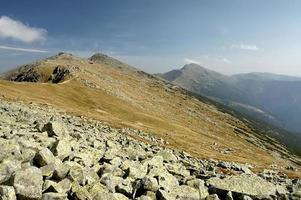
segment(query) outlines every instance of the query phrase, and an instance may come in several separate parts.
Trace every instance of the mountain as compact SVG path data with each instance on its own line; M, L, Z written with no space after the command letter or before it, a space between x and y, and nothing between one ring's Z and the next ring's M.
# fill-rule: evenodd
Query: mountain
M291 135L296 135L301 138L300 134L297 133L301 133L301 95L299 91L301 91L301 78L297 77L279 75L268 73L256 73L240 74L229 76L210 70L195 64L187 64L181 69L157 75L165 79L190 91L200 94L224 104L240 112L278 127L296 133Z
M289 171L285 168L291 164L299 168L301 163L300 158L288 147L282 144L273 137L281 134L280 130L255 121L246 116L234 111L230 108L205 97L188 91L166 81L121 62L104 54L96 54L88 59L80 58L70 54L61 53L49 58L24 65L1 75L0 86L0 97L8 101L15 101L49 106L66 112L71 115L98 120L117 128L131 128L150 133L155 137L161 138L164 146L186 151L197 157L243 163L250 163L258 170L270 167L276 163L280 170L295 176L300 176L299 171ZM222 90L223 84L222 77L227 83L230 90L232 86L237 79L213 73L214 81L219 83L218 88ZM236 90L232 88L231 93L240 97ZM183 71L192 69L196 66L187 66ZM133 133L132 137L143 139ZM205 88L209 88L213 83L209 83ZM208 75L211 71L204 70ZM230 96L224 92L225 97Z
M271 73L261 72L251 72L253 73L237 74L232 76L241 80L245 80L262 81L301 81L301 77L297 77L284 75L275 74Z

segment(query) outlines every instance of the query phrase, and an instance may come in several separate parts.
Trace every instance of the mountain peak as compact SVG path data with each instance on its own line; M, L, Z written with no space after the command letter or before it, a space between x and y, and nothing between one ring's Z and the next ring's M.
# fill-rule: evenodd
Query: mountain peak
M198 69L202 68L199 64L193 63L188 63L190 64L185 64L182 68L181 70L194 69Z
M102 53L96 53L92 55L89 59L89 60L96 61L102 61L106 59L110 59L111 58L107 55Z

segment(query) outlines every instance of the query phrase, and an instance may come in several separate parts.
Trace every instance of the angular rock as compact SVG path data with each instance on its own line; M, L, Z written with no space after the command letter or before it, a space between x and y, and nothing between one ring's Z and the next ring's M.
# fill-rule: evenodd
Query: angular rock
M61 164L61 163L56 164L53 174L53 178L60 180L64 179L67 175L71 168L71 166L67 163L66 162L64 163Z
M127 200L130 198L128 198L124 195L120 193L114 193L113 196L116 200Z
M55 158L52 152L47 148L44 148L36 154L34 158L35 163L40 167L50 164L55 162Z
M205 185L205 182L203 180L197 179L193 179L186 182L187 185L196 189L198 189L200 197L200 199L205 199L209 194L208 189Z
M71 181L68 179L66 178L64 179L59 182L58 181L58 185L64 193L66 193L71 190Z
M159 189L159 185L157 179L153 177L144 177L142 180L143 188L148 191L152 191L155 192Z
M177 198L175 199L184 199L195 200L199 200L200 198L198 190L189 186L185 185L181 185L181 186L176 187L171 190L171 194Z
M62 185L60 185L56 182L49 180L45 180L44 184L43 185L43 193L46 192L64 193L64 191L61 186Z
M125 160L120 167L122 170L126 171L126 173L129 177L137 179L140 179L147 175L147 166L145 165L140 165L142 164L136 161L135 161Z
M92 199L95 200L117 200L113 194L111 193L99 193Z
M20 161L12 160L3 160L1 164L0 162L0 184L7 182L11 177L13 173L17 170L21 168L21 163Z
M172 175L167 172L162 172L164 173L159 174L157 178L158 179L159 187L164 188L166 189L164 190L170 191L175 187L179 185L179 183L177 179L178 178L176 178Z
M35 167L28 167L30 168L23 169L15 172L14 178L13 181L13 185L15 189L18 198L25 199L41 199L42 197L42 191L43 179L42 175L41 170Z
M134 179L132 179L128 177L128 178L123 180L118 184L116 188L116 192L118 192L127 196L131 196L133 192L133 188L132 184L134 181Z
M234 200L233 195L232 197L232 192L230 190L226 195L226 200Z
M117 166L116 165L112 165L107 163L104 163L102 167L101 165L100 171L99 169L98 174L100 177L102 174L109 173L114 175L115 176L119 176L121 177L125 175L125 172Z
M0 186L0 199L3 200L16 200L16 196L15 192L14 187L10 186Z
M105 185L107 186L105 187L107 187L109 191L114 192L115 192L115 189L118 184L121 183L122 179L121 177L118 177L108 173L107 174L103 174L100 180L101 183Z
M12 157L19 158L20 158L21 154L20 147L18 143L12 140L8 140L1 138L0 139L0 144L1 148L0 155L0 162L5 159L10 158L14 158Z
M71 181L75 181L79 183L81 185L85 185L86 179L85 172L82 166L81 166L77 164L71 167L69 172L68 177Z
M99 194L102 194L109 193L109 191L106 187L106 186L98 182L97 182L93 184L92 187L91 186L88 190L88 191L91 195L93 199L95 197Z
M217 190L231 191L240 194L248 195L252 196L267 195L275 195L276 191L276 186L271 183L255 175L251 175L241 174L243 175L234 176L230 176L223 179L217 178L212 178L207 181L207 185L208 184L212 187Z
M47 131L47 132L50 137L55 136L59 137L63 137L67 135L68 135L68 133L65 126L60 122L55 121L53 122L48 122L48 123L44 125L43 130L43 131Z
M80 187L74 194L74 198L78 200L88 200L92 199L92 197L89 192L88 192L86 188L82 187Z
M59 139L54 145L52 148L52 150L53 154L62 160L68 156L71 152L71 146L69 141L65 139L61 139L61 140Z
M220 200L220 199L217 194L212 194L208 196L207 195L206 200Z
M52 192L47 192L49 193L44 193L42 196L42 200L68 200L67 197L67 195L65 194L56 193Z
M160 190L156 193L158 194L156 195L158 200L175 200L176 198L174 195L164 190Z
M170 151L169 150L166 150L162 151L157 154L158 156L162 156L163 160L166 162L173 162L177 161L177 157Z
M54 163L50 163L50 164L44 166L40 168L41 172L42 172L42 176L45 177L51 177L53 174L55 168L55 164Z

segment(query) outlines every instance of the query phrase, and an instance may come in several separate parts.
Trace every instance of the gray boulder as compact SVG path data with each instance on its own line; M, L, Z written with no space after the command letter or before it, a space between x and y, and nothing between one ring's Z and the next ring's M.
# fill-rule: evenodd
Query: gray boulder
M184 200L188 199L191 200L198 200L200 199L199 192L198 190L189 186L185 185L181 185L176 187L171 190L171 194L176 197L176 199Z
M155 192L159 189L159 185L157 179L153 177L146 177L142 179L143 188L148 191L152 191Z
M49 193L44 193L42 196L42 200L68 200L67 197L67 195L65 194L56 193L52 192L47 192Z
M21 163L20 161L12 160L3 160L1 164L0 162L0 184L7 182L11 177L13 173L17 170L21 168Z
M65 139L61 139L63 140L58 140L54 145L52 149L53 154L62 160L68 156L71 152L71 146L69 141Z
M43 130L43 131L47 131L47 132L50 137L55 136L59 137L63 137L67 135L68 135L67 129L66 128L63 123L56 121L52 122L48 122L48 123L44 125Z
M220 200L220 199L217 194L212 194L208 196L207 195L206 200Z
M16 200L16 196L15 192L14 187L10 186L0 186L0 199L3 200Z
M47 148L44 148L36 154L34 158L34 162L35 161L37 165L41 167L55 162L55 158L52 152Z
M207 183L208 184L213 188L217 190L227 191L231 191L239 194L246 195L254 196L267 195L275 195L276 191L276 186L271 183L263 179L256 175L242 174L243 175L234 176L230 176L223 179L215 177L208 180Z
M0 144L1 148L0 155L0 162L5 159L8 158L13 158L13 157L17 158L21 157L20 147L18 143L13 140L8 140L1 138L0 139Z
M25 199L41 199L42 197L42 190L43 180L41 170L35 167L30 167L18 171L16 172L15 173L13 181L13 185L15 189L18 198Z

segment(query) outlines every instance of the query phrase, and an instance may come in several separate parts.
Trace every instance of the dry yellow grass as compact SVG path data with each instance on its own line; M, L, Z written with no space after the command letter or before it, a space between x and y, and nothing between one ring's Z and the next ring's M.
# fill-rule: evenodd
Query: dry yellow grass
M168 141L171 147L187 151L200 158L209 158L253 164L257 170L268 167L275 163L283 167L288 166L289 160L245 140L250 138L259 141L250 128L243 122L226 113L219 111L215 106L206 104L186 95L180 89L174 89L161 80L152 78L142 73L125 68L117 68L106 64L90 63L86 60L65 56L61 56L53 59L40 62L39 69L49 71L58 65L68 66L74 69L71 80L60 84L38 83L18 83L6 81L0 81L0 94L8 99L52 105L75 115L81 115L107 122L113 126L120 127L132 127L148 131ZM221 151L231 148L233 150L226 154ZM300 167L298 172L291 175L300 177ZM243 130L244 134L238 133L235 129Z

